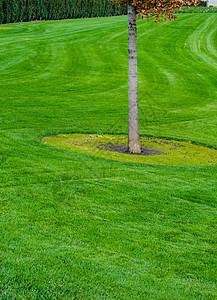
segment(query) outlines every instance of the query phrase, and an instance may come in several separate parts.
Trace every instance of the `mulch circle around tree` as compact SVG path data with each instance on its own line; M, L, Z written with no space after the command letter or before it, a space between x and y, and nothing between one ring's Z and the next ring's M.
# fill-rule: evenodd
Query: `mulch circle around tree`
M102 144L97 147L98 149L102 150L115 152L122 153L130 155L142 155L146 156L155 155L161 155L165 153L164 151L156 150L149 147L141 147L141 154L131 153L128 151L128 147L124 144L112 143L104 143L106 144Z
M128 152L128 139L127 135L97 134L88 134L74 133L72 134L61 134L54 136L43 138L43 143L76 152L80 152L86 155L95 156L111 160L123 162L130 162L161 165L178 166L203 166L207 165L212 166L217 166L217 150L211 147L207 147L203 145L198 145L194 142L188 141L179 141L165 138L145 137L140 137L141 149L141 154L132 154Z

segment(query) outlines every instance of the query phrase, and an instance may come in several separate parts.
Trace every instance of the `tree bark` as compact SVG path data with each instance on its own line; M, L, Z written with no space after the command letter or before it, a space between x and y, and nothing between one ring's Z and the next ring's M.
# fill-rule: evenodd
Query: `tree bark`
M129 104L128 127L128 152L137 154L141 153L140 143L139 128L138 103L138 92L137 69L137 38L136 15L136 7L130 4L131 0L128 0L128 48L129 70Z

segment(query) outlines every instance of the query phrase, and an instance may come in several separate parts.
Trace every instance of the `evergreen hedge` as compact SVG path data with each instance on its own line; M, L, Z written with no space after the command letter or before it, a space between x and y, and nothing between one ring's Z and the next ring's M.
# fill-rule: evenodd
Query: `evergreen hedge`
M183 7L179 13L217 13L217 7L209 7L199 6L197 7L191 7L190 9L187 7Z
M0 23L7 23L28 21L39 20L48 20L67 19L78 18L99 17L112 16L125 14L127 13L126 8L122 8L108 0L0 0Z

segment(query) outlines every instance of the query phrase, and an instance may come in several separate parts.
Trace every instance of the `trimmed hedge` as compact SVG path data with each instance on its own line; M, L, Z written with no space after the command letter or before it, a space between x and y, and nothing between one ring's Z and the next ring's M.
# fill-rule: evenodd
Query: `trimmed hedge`
M199 6L197 7L191 7L190 9L187 7L183 7L179 13L217 13L217 7L209 7Z
M0 0L0 23L24 22L28 21L39 20L46 20L69 19L78 18L99 17L112 16L126 14L127 12L126 8L119 7L117 4L113 4L110 0Z

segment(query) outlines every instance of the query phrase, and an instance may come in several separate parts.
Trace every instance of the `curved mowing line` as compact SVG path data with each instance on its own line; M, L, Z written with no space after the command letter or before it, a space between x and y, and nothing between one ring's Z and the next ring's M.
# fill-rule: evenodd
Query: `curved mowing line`
M217 62L211 57L212 53L216 58L217 56L217 50L214 45L213 41L214 33L216 33L216 29L215 25L216 21L216 17L214 16L209 16L209 18L204 22L206 23L201 24L189 38L188 40L190 45L190 47L194 55L196 54L199 57L206 63L213 67L213 68L217 69Z
M14 30L2 32L0 42L0 71L1 99L8 99L8 103L2 100L1 105L5 105L9 109L13 109L14 102L19 108L10 126L19 128L22 117L24 128L34 128L39 124L40 128L49 128L48 132L100 132L123 133L127 131L128 66L127 55L127 17L54 21L27 23L20 23L13 25ZM216 147L217 143L216 125L217 99L216 37L215 30L217 23L217 19L208 14L180 15L175 22L161 23L156 24L138 20L138 68L140 123L141 135L173 137L177 139L193 140ZM11 111L4 110L4 127L9 118Z
M216 57L217 57L217 47L215 47L214 42L214 37L217 32L216 33L216 29L214 25L213 28L207 36L207 48L210 53Z

